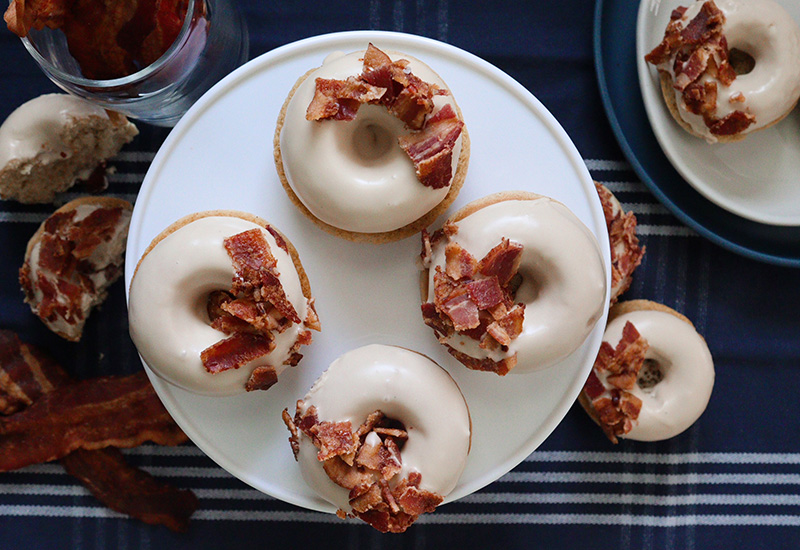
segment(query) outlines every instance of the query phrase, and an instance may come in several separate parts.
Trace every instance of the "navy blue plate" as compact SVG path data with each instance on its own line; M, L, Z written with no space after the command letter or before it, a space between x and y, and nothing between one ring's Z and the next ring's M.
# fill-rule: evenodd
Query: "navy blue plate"
M594 23L594 41L595 63L603 103L613 130L624 154L634 170L651 192L680 220L703 236L729 250L757 260L785 266L800 267L800 226L774 226L747 220L719 207L695 191L677 172L662 151L652 131L643 105L636 67L636 22L639 2L632 0L597 0Z

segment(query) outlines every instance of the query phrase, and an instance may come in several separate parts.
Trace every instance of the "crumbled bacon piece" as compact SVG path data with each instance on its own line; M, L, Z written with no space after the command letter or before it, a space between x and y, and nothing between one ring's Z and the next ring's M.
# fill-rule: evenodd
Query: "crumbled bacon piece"
M207 310L211 326L230 336L226 339L218 341L201 352L201 360L205 368L213 374L237 368L269 354L275 347L274 339L276 333L282 333L293 324L301 322L298 314L286 296L279 278L276 259L261 229L253 229L225 238L224 245L234 266L234 275L230 291L214 291L208 295ZM245 385L246 391L267 390L277 382L277 372L274 365L257 365ZM283 363L296 366L302 357L298 350L301 345L309 344L312 338L309 330L301 330ZM305 323L308 328L319 330L319 321L311 299L309 300ZM273 235L279 248L288 250L286 242L278 232L268 226L269 233Z
M352 76L345 80L317 78L314 97L307 108L306 119L310 121L315 121L327 119L340 120L354 120L362 103L373 103L379 101L386 90L372 85L357 77Z
M477 341L481 349L507 351L507 346L521 333L524 316L524 304L514 304L513 297L516 292L523 246L505 238L481 259L477 260L453 239L457 232L457 226L447 223L443 229L435 233L436 240L447 239L445 246L445 268L436 265L433 280L433 301L422 304L423 321L434 330L439 341L446 346L451 354L471 369L495 372L503 376L516 365L516 355L496 361L488 358L481 359L468 356L449 345L449 338L456 333ZM423 235L423 251L432 244L433 238Z
M645 251L645 247L640 246L636 232L637 220L633 212L624 212L613 194L603 184L595 183L595 187L601 202L607 227L610 242L611 262L611 285L610 302L612 306L618 299L631 285L633 273L642 261Z
M674 86L681 94L687 110L702 117L711 134L721 136L729 136L741 133L756 121L754 115L741 111L735 111L721 119L717 115L717 87L714 81L701 81L704 74L727 86L735 80L737 74L730 62L730 53L727 40L723 33L725 17L712 0L707 0L694 18L684 25L686 7L674 11L662 42L645 56L645 60L654 65L661 65L674 58L672 65Z
M637 377L645 360L648 344L629 320L624 326L621 338L615 349L607 342L602 343L592 371L584 386L583 391L597 414L598 421L605 434L614 443L618 442L618 437L629 432L637 418L641 407L641 400L630 392L635 386Z
M413 161L418 178L422 184L437 190L447 186L452 178L452 157L455 144L462 132L464 125L450 105L446 103L436 114L429 118L425 125L420 131L398 137L400 145Z
M402 446L409 436L405 428L386 416L380 410L372 412L354 433L349 422L319 421L313 406L303 411L304 402L298 401L294 419L290 416L287 410L283 410L283 419L291 433L290 441L296 459L301 435L305 434L318 449L318 458L322 463L323 469L333 482L349 491L348 498L353 516L358 517L380 531L403 532L423 513L432 512L443 499L440 495L420 489L422 475L413 471L403 478L398 478L402 470ZM348 514L340 509L336 514L345 519Z

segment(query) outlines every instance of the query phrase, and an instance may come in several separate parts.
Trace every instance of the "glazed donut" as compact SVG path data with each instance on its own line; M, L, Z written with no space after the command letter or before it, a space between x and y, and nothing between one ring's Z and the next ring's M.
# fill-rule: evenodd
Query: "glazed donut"
M772 0L701 0L687 8L681 7L674 11L662 42L644 58L660 72L662 92L673 116L686 131L711 143L735 141L743 138L749 133L771 126L785 117L794 107L800 97L800 29L783 7Z
M314 384L305 397L298 401L293 419L285 409L282 416L291 433L290 441L304 479L320 496L338 508L340 516L357 516L381 531L403 532L422 513L431 512L455 487L465 466L471 443L471 422L468 408L459 388L447 372L424 355L396 346L373 344L349 351L336 359Z
M603 209L610 241L611 269L611 283L610 304L614 305L618 299L631 285L633 273L640 264L644 255L645 247L640 247L636 231L637 221L633 212L625 212L616 197L602 184L595 182L596 189Z
M19 272L20 283L25 296L25 301L50 330L69 341L78 342L81 338L85 324L92 309L104 301L109 287L121 274L132 208L131 204L125 200L109 197L82 197L69 202L57 210L43 222L28 242L24 262Z
M513 367L516 373L540 370L561 361L580 347L604 312L607 299L606 269L596 238L566 206L550 198L523 191L496 193L470 203L450 217L443 228L430 235L423 231L422 263L423 267L423 318L451 354L468 368L506 375Z
M317 225L334 235L357 241L385 242L407 237L427 226L452 203L461 188L468 167L469 141L458 106L443 80L424 63L408 55L392 52L390 57L370 44L367 50L348 54L336 53L327 56L322 66L301 77L287 98L279 118L274 139L274 155L279 177L291 201ZM391 98L386 90L400 88L400 80L409 80L402 92ZM425 104L425 109L417 108L417 103ZM376 87L369 82L386 85Z
M689 428L701 415L709 402L715 376L712 358L706 343L686 317L663 305L645 300L634 300L617 304L611 309L603 343L592 371L579 397L579 401L588 414L598 423L612 442L617 443L618 437L642 441L657 441L674 437Z
M268 389L287 366L296 364L300 360L299 347L312 341L309 329L320 330L307 277L295 249L286 237L262 219L246 213L220 210L197 213L180 219L157 236L145 251L136 268L129 289L129 320L131 336L141 356L154 373L169 383L195 393L209 395L229 395L256 389Z
M117 153L138 134L137 128L122 114L106 110L84 99L67 94L45 94L28 101L13 111L0 127L0 197L26 203L44 203L53 202L57 194L67 190L79 180L87 180L95 169Z

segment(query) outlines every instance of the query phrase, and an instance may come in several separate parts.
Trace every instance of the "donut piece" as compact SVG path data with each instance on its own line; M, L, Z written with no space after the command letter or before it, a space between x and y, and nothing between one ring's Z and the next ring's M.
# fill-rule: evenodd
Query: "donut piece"
M706 343L686 317L666 306L646 300L634 300L617 304L611 309L604 339L593 369L579 397L579 402L590 416L598 423L612 442L617 443L619 437L642 441L657 441L671 438L688 429L700 416L707 406L713 387L715 375L712 358Z
M209 395L230 395L247 391L269 389L287 366L295 366L301 359L300 346L311 343L311 331L320 329L308 280L296 250L288 239L264 220L243 212L219 210L198 213L182 218L160 233L146 249L135 270L129 293L129 320L131 336L141 356L154 373L169 383L195 393Z
M105 161L117 154L121 148L138 134L138 130L124 115L103 109L83 99L65 94L47 94L28 101L13 112L0 127L0 197L26 203L52 203L57 193L67 190L80 179L87 179L98 166L104 166Z
M73 200L57 210L43 222L28 242L24 262L19 272L20 283L25 296L25 301L50 330L70 341L76 342L80 340L85 323L92 308L102 302L107 297L107 289L122 273L123 258L133 205L124 200L107 197L86 197Z
M314 384L305 397L298 401L294 418L284 409L283 418L291 434L290 441L304 479L320 496L338 508L337 515L359 517L380 531L403 532L422 513L432 512L455 487L465 466L471 443L471 422L468 407L456 383L444 369L422 354L395 346L373 344L349 351L336 359Z
M636 231L637 221L633 212L625 212L616 197L602 184L595 182L596 189L603 209L610 241L611 267L611 283L610 304L614 305L621 294L628 290L632 282L633 273L640 264L644 255L645 247L640 247Z
M469 157L469 140L460 110L443 80L424 63L408 55L396 52L384 53L370 44L367 50L348 54L336 53L329 55L321 66L300 77L284 103L274 137L274 157L280 179L290 199L304 214L325 231L348 240L380 243L398 240L419 232L447 208L457 196L466 175Z
M441 229L428 236L427 231L422 234L423 296L422 312L424 320L451 354L468 368L504 375L510 371L529 372L552 366L568 356L581 346L604 312L606 299L606 269L596 238L566 206L550 198L523 191L496 193L470 203L450 217Z
M711 143L742 140L749 133L772 126L791 112L800 96L800 29L783 7L772 0L701 0L687 8L681 7L674 11L662 42L645 57L646 61L656 66L660 74L662 92L672 116L688 132Z

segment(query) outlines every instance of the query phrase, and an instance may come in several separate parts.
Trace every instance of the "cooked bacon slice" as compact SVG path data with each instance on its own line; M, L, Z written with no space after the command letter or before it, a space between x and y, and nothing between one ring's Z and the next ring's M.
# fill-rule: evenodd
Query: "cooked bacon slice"
M201 361L206 370L213 374L240 367L252 361L268 354L275 346L274 341L264 334L236 333L231 336L214 344L201 352Z
M480 310L488 310L502 303L504 298L504 294L501 286L496 276L490 276L486 278L469 281L466 285L467 292L470 298Z
M112 446L125 448L137 446L148 440L164 445L175 445L186 441L186 437L170 417L149 382L144 372L135 375L119 377L103 377L78 382L61 387L58 392L51 392L41 397L26 409L11 416L0 418L0 471L12 470L61 458L79 448L91 450Z
M260 229L255 228L224 239L224 246L233 263L235 273L234 280L233 294L248 290L260 284L264 272L270 272L277 275L275 271L277 262L271 251L268 243Z
M480 322L478 306L470 298L468 292L464 292L455 294L440 306L441 311L451 320L456 331L465 331L479 326Z
M477 260L467 251L456 242L452 241L447 244L445 248L445 271L448 276L454 280L457 281L463 278L472 278L475 274L477 270L478 264Z
M357 442L353 436L352 427L350 421L340 422L330 422L325 421L316 423L309 431L320 444L318 455L318 460L324 461L337 456L344 458L351 454L354 457L357 450ZM352 463L352 459L345 462Z
M517 272L520 266L523 246L508 239L503 239L501 243L488 252L486 256L480 260L478 270L483 276L487 277L496 276L500 285L506 285Z
M266 390L278 382L277 370L273 367L268 365L263 365L255 368L252 373L245 386L246 391L262 390Z
M79 479L96 498L115 511L132 516L146 523L164 525L175 532L184 532L188 530L190 517L198 507L198 500L192 491L179 489L158 480L146 472L128 464L123 454L116 448L110 447L101 450L91 451L79 449L62 458L61 462L67 473Z
M739 134L756 122L756 118L752 114L737 110L730 113L723 118L715 120L710 126L710 130L712 134L720 136L729 136Z
M76 478L89 489L96 498L111 509L131 516L151 524L162 524L173 530L184 532L188 527L188 521L198 504L195 495L190 491L180 490L157 480L145 472L128 464L117 448L109 447L92 451L77 449L59 460L68 473ZM24 396L17 408L0 410L0 414L10 414L35 402L44 395L72 382L63 369L35 347L22 342L16 334L10 331L0 330L0 404L7 395Z
M479 371L492 372L501 376L508 374L516 365L517 359L516 354L505 358L499 361L495 361L490 358L476 358L459 351L447 345L448 352L459 361L470 369Z
M316 121L328 119L339 120L354 120L361 104L375 102L379 100L386 90L372 85L357 77L352 76L345 80L317 78L314 97L307 108L306 119L310 121Z
M398 137L399 144L412 160L418 178L422 184L434 189L438 189L448 186L452 178L452 155L455 144L463 129L464 125L450 105L446 104L435 114L429 118L422 130Z

